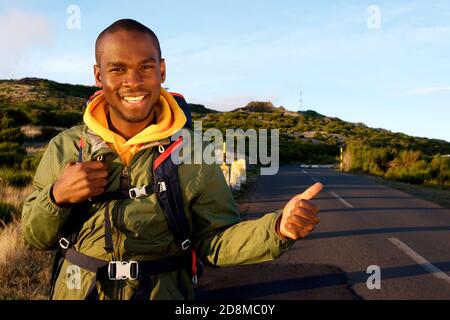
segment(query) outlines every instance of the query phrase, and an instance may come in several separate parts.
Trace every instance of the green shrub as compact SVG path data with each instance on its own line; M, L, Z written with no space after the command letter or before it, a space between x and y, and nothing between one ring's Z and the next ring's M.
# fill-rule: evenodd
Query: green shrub
M14 142L20 144L22 144L25 140L25 136L20 130L20 128L7 128L9 129L4 129L0 131L0 142Z
M41 135L38 137L46 140L50 140L51 139L61 132L61 130L57 129L54 127L42 127L41 130Z
M44 152L43 151L39 151L41 152L38 152L32 156L28 156L24 158L21 164L21 169L25 171L28 171L35 172L35 171L39 164Z
M18 214L15 208L11 204L0 201L0 220L1 220L6 224L12 221L13 217L17 215Z
M25 153L22 153L23 148L20 148L15 151L12 150L8 151L1 151L0 154L0 163L2 166L13 167L17 167L17 165L21 166L20 165L25 157Z
M18 172L14 170L4 168L0 170L0 179L3 184L6 184L17 187L23 187L27 185L32 182L32 178L31 176L27 174L22 172Z
M1 142L0 145L0 153L4 152L8 152L9 151L21 149L24 151L23 148L20 147L20 144L12 142Z
M30 120L26 114L21 110L13 109L7 108L9 109L4 109L0 111L1 124L2 128L12 128L21 126L30 122Z
M82 113L80 112L74 111L56 110L58 111L52 111L50 112L48 121L52 126L67 127L65 128L71 127L81 122L82 120Z

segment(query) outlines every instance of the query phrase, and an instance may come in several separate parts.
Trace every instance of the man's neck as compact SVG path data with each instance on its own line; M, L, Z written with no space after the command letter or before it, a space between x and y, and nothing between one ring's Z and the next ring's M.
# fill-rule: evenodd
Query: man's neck
M123 137L124 139L129 140L147 127L151 124L154 124L156 121L156 108L151 111L151 112L147 120L142 122L136 123L129 123L125 122L120 124L120 130L119 127L114 120L114 116L111 118L111 112L112 111L108 110L106 115L109 129Z

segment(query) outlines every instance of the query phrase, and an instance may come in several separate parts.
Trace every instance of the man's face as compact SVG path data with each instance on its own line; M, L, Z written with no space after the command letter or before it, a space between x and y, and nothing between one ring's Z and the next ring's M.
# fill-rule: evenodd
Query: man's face
M102 40L99 65L94 65L94 73L97 86L103 89L105 98L116 118L129 123L139 123L147 120L153 107L158 101L160 94L160 86L165 80L165 64L163 59L159 60L158 51L151 37L145 33L122 30L106 35Z

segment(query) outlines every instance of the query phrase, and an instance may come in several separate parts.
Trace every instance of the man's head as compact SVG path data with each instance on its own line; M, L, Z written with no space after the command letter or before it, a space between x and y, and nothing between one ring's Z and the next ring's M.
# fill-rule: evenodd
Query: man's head
M136 21L129 19L123 19L117 21L100 33L96 42L96 64L93 69L97 87L103 88L105 99L110 104L111 116L120 121L128 123L139 123L147 121L153 106L158 102L161 83L165 82L165 63L161 56L161 52L158 38L150 29Z

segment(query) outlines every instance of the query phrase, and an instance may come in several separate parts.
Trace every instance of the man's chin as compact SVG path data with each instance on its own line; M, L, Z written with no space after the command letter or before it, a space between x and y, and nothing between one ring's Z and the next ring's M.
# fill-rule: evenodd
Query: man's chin
M121 111L119 108L113 107L111 108L114 113L120 118L125 121L131 123L138 123L143 122L149 119L151 112L152 108L151 108L147 106L145 108L134 110L132 111L122 106L123 109ZM142 110L146 110L146 112L144 111Z
M126 121L132 123L140 123L145 121L149 119L150 114L150 110L148 113L143 115L129 114L121 114L121 118Z

